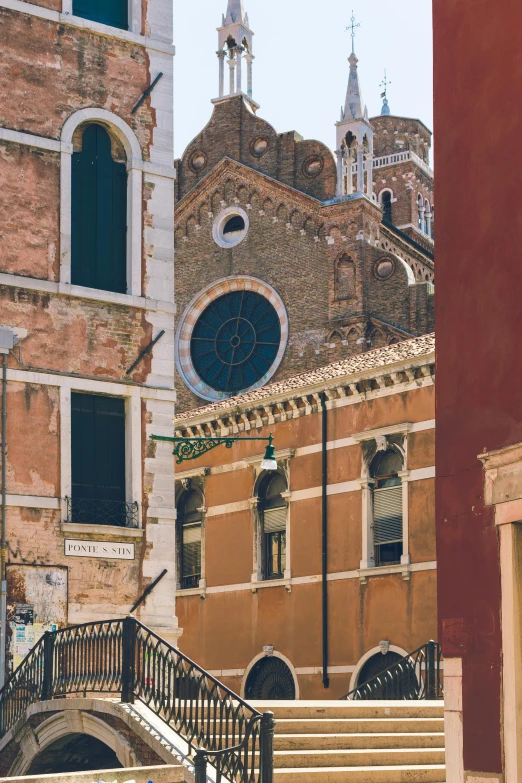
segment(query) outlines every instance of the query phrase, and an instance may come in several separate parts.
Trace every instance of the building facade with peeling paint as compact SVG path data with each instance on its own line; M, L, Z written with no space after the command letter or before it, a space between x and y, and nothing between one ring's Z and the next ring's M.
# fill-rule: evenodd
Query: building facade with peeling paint
M171 640L179 635L175 613L173 463L167 447L149 442L150 433L172 435L174 410L173 89L172 3L168 0L132 0L119 16L97 3L64 0L37 0L22 3L0 2L2 113L0 124L0 324L14 334L15 346L7 358L6 550L8 671L47 628L125 615L147 586L166 569L166 575L138 611L142 620Z

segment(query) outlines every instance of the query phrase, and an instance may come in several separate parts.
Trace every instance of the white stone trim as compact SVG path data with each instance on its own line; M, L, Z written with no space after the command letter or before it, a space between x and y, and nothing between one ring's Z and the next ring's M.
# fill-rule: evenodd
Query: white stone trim
M166 30L164 39L140 35L138 31L141 27L141 22L138 29L138 20L141 15L141 10L137 8L141 0L133 0L133 13L131 17L132 30L128 31L113 27L72 15L71 11L64 11L60 12L42 7L23 0L0 0L0 7L57 23L90 30L103 36L144 46L148 49L159 51L173 56L175 52L174 46L170 43L172 36L168 38ZM71 0L63 0L66 9L72 7Z
M54 386L61 388L117 396L129 396L134 395L146 399L170 402L175 402L175 390L168 388L159 388L120 383L118 381L98 380L70 375L60 375L49 372L44 372L28 370L8 369L8 380L39 385Z
M259 582L236 583L212 586L206 586L205 594L213 594L248 591L255 592L259 589L283 587L287 589L305 585L321 583L322 576L318 574L299 577L293 577L288 580L274 580ZM406 570L409 574L423 571L435 571L437 567L436 561L427 561L407 565L409 566L395 565L368 569L366 573L359 569L350 571L327 573L327 582L343 581L354 579L369 578L400 574ZM188 591L182 591L177 595L182 598L182 593L188 596Z
M108 536L112 537L116 536L126 538L142 538L145 531L141 528L131 528L105 525L69 523L61 521L60 525L60 529L63 534L87 534L91 536L102 537L102 539Z
M48 496L16 495L18 494L7 494L6 501L8 507L19 507L54 510L60 508L60 499L56 497Z
M130 295L79 286L68 283L50 281L2 272L0 272L0 285L23 288L27 290L31 290L84 299L142 309L154 312L164 312L174 315L175 305L170 302Z
M352 436L353 440L359 443L374 440L378 436L405 434L412 430L412 423L408 422L393 425L387 425L382 427L353 434Z
M394 197L394 194L392 188L386 186L380 190L378 196L377 200L380 205L382 205L382 201L383 195L385 192L389 192L391 195L391 203L396 203L398 199Z
M61 150L60 190L60 282L71 284L71 229L72 145L73 134L79 126L86 122L93 121L111 130L118 138L125 149L127 164L127 295L140 297L142 285L142 195L143 183L142 166L134 163L142 163L142 154L140 144L133 130L117 115L104 109L89 107L75 112L69 116L62 128L61 140L71 151Z
M357 681L359 673L366 662L372 657L377 654L382 654L380 647L378 646L370 649L361 657L353 669L349 687L349 691L351 691L357 687ZM397 653L402 657L409 655L408 651L403 648L390 644L389 651Z
M464 783L463 740L462 691L462 658L444 658L444 722L446 757L446 783Z
M221 211L214 220L212 228L212 235L215 243L220 247L224 249L230 249L240 244L246 237L248 233L250 225L249 216L245 210L238 206L230 206ZM240 232L240 236L234 237L232 241L227 241L223 233L224 226L228 219L234 216L239 216L243 218L245 226L243 230Z
M207 516L217 516L245 511L249 509L250 505L250 500L245 500L226 504L210 506L207 511ZM327 485L327 496L356 492L364 489L363 485L366 480L359 478L351 481L341 482ZM403 485L407 487L408 483L420 480L430 479L435 477L435 467L432 466L424 468L408 471L405 477L403 473ZM292 491L289 500L290 504L319 497L322 495L322 486L317 486L299 490ZM210 474L214 473L211 469Z
M254 657L245 669L240 689L240 694L243 699L245 696L246 685L248 677L252 669L257 662L267 657L275 657L281 659L288 667L293 677L295 689L295 698L297 701L300 697L300 693L299 684L295 668L289 658L274 649L273 653L269 656L268 656L263 652Z

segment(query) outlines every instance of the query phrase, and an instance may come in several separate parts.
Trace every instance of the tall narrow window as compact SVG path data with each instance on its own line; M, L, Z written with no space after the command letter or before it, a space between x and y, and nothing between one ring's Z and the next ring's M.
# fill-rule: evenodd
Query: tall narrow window
M419 193L417 200L418 220L418 227L420 231L424 231L424 216L423 214L424 210L424 206L422 197Z
M388 222L392 223L392 194L388 191L384 191L382 197L383 219Z
M348 255L343 255L338 261L336 267L336 298L340 300L350 298L355 295L355 265L352 259Z
M370 474L374 481L373 496L373 531L375 566L400 563L403 550L403 518L402 495L402 481L399 474L403 467L402 455L393 450L389 449L377 453L370 466Z
M71 249L71 280L73 284L122 293L127 291L126 272L127 216L127 175L125 163L114 160L109 133L101 125L91 124L83 131L81 151L72 153L72 226Z
M180 585L181 589L198 588L201 577L202 523L202 499L198 491L187 491L182 497L178 508L179 518L178 526L179 534L179 555Z
M79 393L71 393L72 491L69 512L70 521L88 524L102 524L122 526L135 526L136 521L133 506L126 504L125 461L125 412L123 399Z
M287 489L287 485L283 476L278 474L268 476L260 491L263 529L263 543L264 579L271 579L283 578L286 566L286 541L287 503L282 495Z
M80 17L118 28L128 30L128 0L73 0L73 14Z

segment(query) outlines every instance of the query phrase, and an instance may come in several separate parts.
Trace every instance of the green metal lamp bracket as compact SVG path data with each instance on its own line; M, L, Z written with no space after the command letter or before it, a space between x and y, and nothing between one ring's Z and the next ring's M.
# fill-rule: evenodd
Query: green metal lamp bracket
M267 451L270 449L273 456L273 434L266 437L174 437L158 436L152 435L151 439L157 441L170 442L175 444L173 453L176 458L176 463L181 464L182 462L196 459L218 446L223 445L228 449L232 448L234 443L240 441L261 441L268 442Z

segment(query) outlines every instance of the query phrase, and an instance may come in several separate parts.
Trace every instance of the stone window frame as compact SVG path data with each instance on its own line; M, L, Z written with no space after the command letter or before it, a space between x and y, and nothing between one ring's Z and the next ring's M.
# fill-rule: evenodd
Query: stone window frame
M379 572L383 569L387 571L391 570L403 571L403 578L409 578L409 567L411 563L411 558L409 550L409 483L410 471L408 467L408 433L413 425L409 422L388 426L352 435L352 438L361 444L362 468L359 482L362 493L362 546L360 566L361 578L365 578L372 570ZM394 445L400 452L403 459L403 470L398 474L402 482L403 545L403 551L400 564L379 567L375 567L372 530L373 516L372 493L373 481L370 476L370 464L375 454L375 450L369 447L373 441L376 445L377 439L394 437Z
M141 36L142 33L142 0L128 0L128 8L129 26L128 31ZM113 28L108 25L79 17L73 14L73 0L62 0L62 6L61 13L69 15L76 20L82 20L85 24L84 26L92 29L97 30L101 27L109 31L113 30L116 31L121 28Z
M352 672L350 682L349 693L357 687L357 683L358 677L362 669L366 662L376 655L383 652L380 645L368 650L357 662ZM409 655L408 650L388 642L386 652L394 652L398 654L402 657Z
M338 302L347 301L356 298L357 274L357 270L354 257L349 252L342 252L335 261L334 270L334 281L335 301ZM342 262L347 262L352 263L354 284L353 289L353 293L341 296L340 293L339 268Z
M268 472L261 469L261 464L264 454L244 458L244 462L254 467L254 483L252 496L249 500L253 535L251 589L255 593L259 587L284 586L290 593L292 576L291 565L291 500L292 496L290 478L290 461L295 455L295 449L286 449L275 452L275 456L278 466L278 471L284 476L288 489L281 495L285 498L287 505L286 532L286 563L283 577L278 579L265 579L263 573L263 521L259 509L260 501L259 490L264 479Z
M75 131L85 123L98 123L115 136L125 149L127 173L127 293L123 295L138 297L142 295L142 244L143 233L142 222L143 158L140 144L132 129L118 116L107 110L90 107L76 111L68 118L62 128L60 162L60 284L69 286L72 293L93 290L71 284L71 250L72 170L73 138ZM121 293L114 296L121 297Z
M60 474L61 530L67 532L93 532L117 534L124 537L140 537L143 523L142 506L143 468L142 461L142 418L140 389L70 377L57 379L60 389ZM71 392L88 393L123 398L125 402L125 486L127 503L138 502L138 529L103 525L84 525L66 522L67 514L66 497L71 497L72 489L72 427Z
M207 401L214 402L229 398L230 394L214 390L200 378L196 371L191 358L191 338L193 329L200 316L211 302L227 293L242 290L249 290L264 296L274 307L279 318L281 330L281 338L279 349L272 365L262 378L248 389L242 390L241 394L260 388L268 383L279 367L285 354L289 336L289 320L287 311L282 299L273 287L264 281L249 275L237 275L218 279L197 293L186 306L179 320L175 340L175 355L176 367L181 379L190 391Z
M176 526L175 544L176 572L176 597L182 597L193 595L199 595L204 599L206 590L206 517L207 509L205 499L205 477L210 474L210 468L204 467L175 473L175 483L176 487L175 494ZM193 490L197 491L202 496L202 505L199 510L201 514L201 573L198 587L182 589L180 581L181 548L182 544L177 519L177 510L184 493Z
M240 687L240 695L244 700L248 678L255 664L267 657L273 657L278 658L286 664L290 671L294 680L295 694L295 699L300 700L300 690L298 677L296 668L287 656L275 649L271 645L267 645L262 652L256 655L250 662L244 671Z

